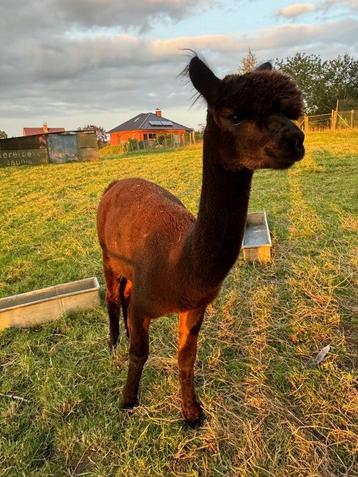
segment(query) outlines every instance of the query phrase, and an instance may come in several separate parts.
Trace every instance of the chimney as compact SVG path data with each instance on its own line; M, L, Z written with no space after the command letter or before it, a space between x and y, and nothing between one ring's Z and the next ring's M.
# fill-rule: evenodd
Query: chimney
M43 131L44 133L48 133L48 126L46 121L43 125Z
M155 112L156 116L161 117L162 117L162 113L161 109L157 108L156 108Z

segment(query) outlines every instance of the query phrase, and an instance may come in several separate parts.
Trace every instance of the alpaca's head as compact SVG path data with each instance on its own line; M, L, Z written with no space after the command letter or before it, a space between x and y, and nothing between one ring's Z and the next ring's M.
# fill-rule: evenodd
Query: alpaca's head
M188 72L193 85L208 103L208 111L212 118L214 128L209 131L218 137L213 138L220 143L221 155L217 159L226 169L234 171L244 167L253 170L263 168L283 169L290 167L293 163L302 159L304 155L304 134L292 121L299 118L303 110L302 94L293 80L279 72L273 71L270 63L266 63L252 72L241 75L237 74L227 76L220 81L202 60L195 56L191 60L188 66Z

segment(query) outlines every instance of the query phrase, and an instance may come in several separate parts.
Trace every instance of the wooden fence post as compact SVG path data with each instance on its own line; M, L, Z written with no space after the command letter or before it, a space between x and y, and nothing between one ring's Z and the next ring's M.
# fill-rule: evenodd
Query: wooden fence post
M351 121L350 120L351 124L351 128L355 127L354 126L354 112L356 111L352 110L351 111L351 119L350 117Z
M305 114L304 117L304 131L305 133L309 131L309 116Z
M334 130L336 129L337 117L337 111L333 110L332 109L331 122L331 129Z

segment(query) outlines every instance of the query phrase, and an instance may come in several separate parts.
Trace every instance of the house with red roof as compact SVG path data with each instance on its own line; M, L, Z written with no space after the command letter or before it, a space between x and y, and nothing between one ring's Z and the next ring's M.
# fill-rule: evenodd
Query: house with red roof
M155 113L150 112L146 113L141 113L116 127L109 131L111 145L117 145L128 142L131 139L142 141L154 142L160 136L167 135L171 135L175 144L182 144L184 141L184 133L192 133L192 128L190 128L163 117L161 109L156 109Z
M23 130L23 136L31 136L38 135L46 133L52 133L63 132L66 130L63 128L49 128L47 124L48 123L44 123L42 127L24 127Z

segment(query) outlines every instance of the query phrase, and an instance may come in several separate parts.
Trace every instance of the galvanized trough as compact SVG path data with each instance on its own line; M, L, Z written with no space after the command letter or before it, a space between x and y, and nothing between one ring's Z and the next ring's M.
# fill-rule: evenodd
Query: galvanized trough
M85 279L66 283L34 291L0 299L0 330L11 326L18 327L25 327L37 325L48 321L52 321L57 319L66 312L77 310L92 308L100 304L99 293L99 285L96 277Z
M263 262L271 262L271 251L272 243L267 219L267 215L265 211L261 212L248 213L245 229L242 247L244 260L250 262L256 261Z

